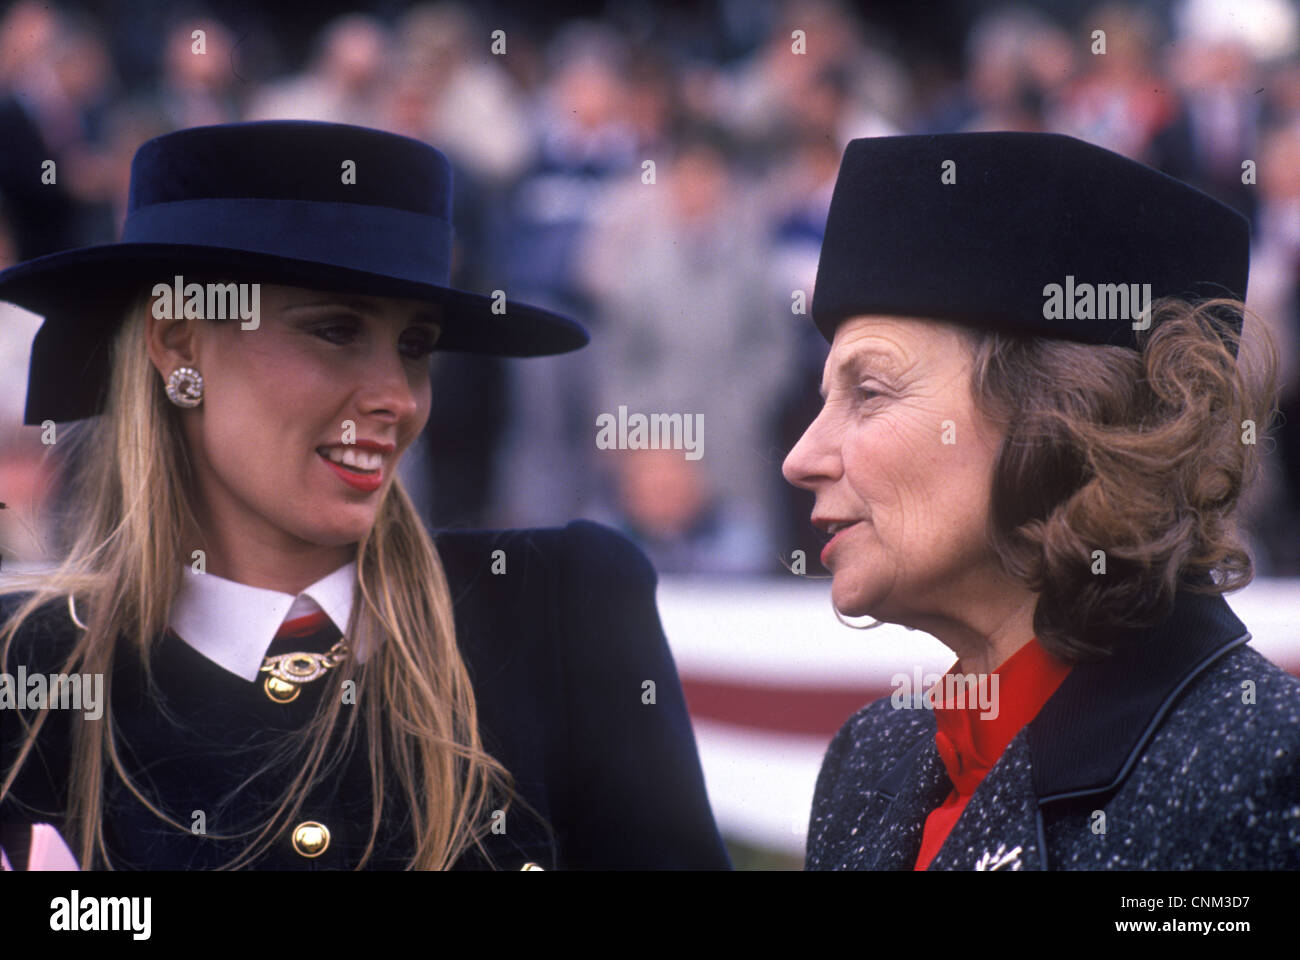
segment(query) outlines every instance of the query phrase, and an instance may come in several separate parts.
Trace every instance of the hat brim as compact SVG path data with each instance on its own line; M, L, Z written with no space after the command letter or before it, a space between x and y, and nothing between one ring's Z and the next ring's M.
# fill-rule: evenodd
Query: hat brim
M356 294L416 300L440 305L443 320L436 351L519 357L556 355L579 349L590 341L584 326L553 311L505 299L505 313L493 313L494 298L444 286L274 255L195 245L121 243L84 247L35 258L0 272L0 297L46 318L33 343L25 423L79 419L100 412L108 370L108 345L130 297L146 282L163 282L186 270L262 282Z
M578 349L590 342L586 329L574 320L545 309L507 299L505 314L493 313L494 298L450 287L344 268L335 265L217 247L166 244L120 243L77 248L32 259L0 272L0 300L10 301L52 320L64 320L69 309L80 313L103 297L117 302L144 281L161 282L166 269L190 266L236 273L249 279L341 292L417 300L440 304L444 308L439 350L522 357L560 354Z

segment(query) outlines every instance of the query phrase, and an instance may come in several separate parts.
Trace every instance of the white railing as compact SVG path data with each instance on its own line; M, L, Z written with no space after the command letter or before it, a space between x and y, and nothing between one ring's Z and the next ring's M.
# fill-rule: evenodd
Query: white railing
M777 689L827 695L856 690L888 689L892 676L921 666L926 673L944 673L953 663L955 656L930 635L888 624L864 633L841 625L831 611L828 580L720 581L662 576L658 596L660 615L689 699L693 686L722 684L746 694L752 718L761 713L765 691ZM761 723L729 722L698 714L692 715L711 802L721 830L750 844L801 855L816 776L832 731L818 734L786 732ZM1300 580L1259 580L1225 599L1254 636L1252 645L1270 659L1293 672L1300 672Z

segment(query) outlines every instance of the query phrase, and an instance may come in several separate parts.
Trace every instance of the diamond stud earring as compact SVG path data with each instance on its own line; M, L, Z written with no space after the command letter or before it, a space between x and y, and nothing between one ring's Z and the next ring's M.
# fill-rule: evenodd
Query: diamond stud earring
M173 404L185 408L195 408L201 403L203 394L203 379L201 375L196 369L189 367L180 367L171 372L167 380L166 387L166 394Z

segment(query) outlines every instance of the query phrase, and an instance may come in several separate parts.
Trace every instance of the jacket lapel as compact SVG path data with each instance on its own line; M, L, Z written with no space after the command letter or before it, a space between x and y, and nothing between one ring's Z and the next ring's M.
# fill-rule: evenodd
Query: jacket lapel
M1117 644L1117 654L1099 662L1078 664L1025 730L1033 760L1033 788L1041 803L1106 792L1116 788L1131 771L1146 744L1183 689L1221 657L1250 640L1250 635L1222 597L1179 591L1172 613L1154 628L1126 632Z
M864 863L850 865L848 869L912 870L919 854L925 819L929 812L942 803L953 788L935 744L932 732L905 756L888 776L877 785L876 796L886 804L873 834L877 841L874 848L863 850Z
M1012 741L976 789L959 819L930 865L929 870L1037 870L1040 866L1037 799L1033 789L1032 769L1026 732L1022 730Z
M1041 806L1057 800L1110 791L1120 783L1180 691L1218 658L1251 638L1222 597L1179 591L1172 614L1156 627L1132 632L1119 644L1117 653L1104 661L1077 665L1036 717L1018 733L978 787L929 868L936 870L1006 869L1043 870L1040 834ZM952 787L934 743L933 717L925 740L907 752L870 793L861 821L879 820L877 850L864 850L846 869L912 869L918 856L926 816L945 800ZM877 801L888 803L881 815Z

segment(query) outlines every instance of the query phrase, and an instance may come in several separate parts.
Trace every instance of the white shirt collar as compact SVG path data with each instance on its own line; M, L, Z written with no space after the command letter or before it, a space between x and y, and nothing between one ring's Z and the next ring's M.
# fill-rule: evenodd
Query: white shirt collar
M356 562L350 562L307 588L296 596L240 583L208 573L197 573L185 564L182 583L170 616L170 628L193 649L225 669L251 682L257 680L266 654L280 626L287 618L301 616L322 609L341 632L346 632L352 608L356 571ZM358 651L358 660L365 661L365 651Z

